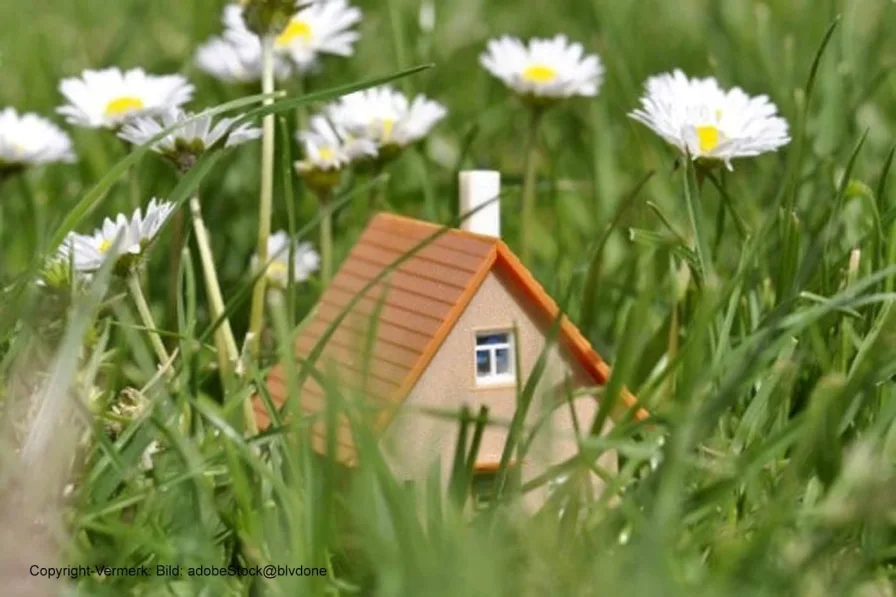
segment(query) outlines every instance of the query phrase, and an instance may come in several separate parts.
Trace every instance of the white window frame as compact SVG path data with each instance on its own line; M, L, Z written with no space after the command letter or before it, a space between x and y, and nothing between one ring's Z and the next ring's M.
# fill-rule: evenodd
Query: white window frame
M473 361L475 382L477 386L503 385L516 382L516 370L514 336L513 329L481 329L474 332L474 356ZM496 373L497 359L496 352L500 349L508 349L508 371L504 373ZM490 374L480 374L478 366L478 356L480 352L488 352L490 359ZM494 344L479 344L480 337L505 334L508 341Z

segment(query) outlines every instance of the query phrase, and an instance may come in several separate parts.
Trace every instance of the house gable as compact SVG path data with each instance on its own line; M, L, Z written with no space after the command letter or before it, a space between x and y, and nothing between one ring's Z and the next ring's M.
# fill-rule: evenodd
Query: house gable
M499 461L505 444L507 427L517 409L517 383L485 384L476 379L475 357L477 332L509 331L513 334L520 379L525 383L542 353L546 351L546 366L540 377L529 413L530 420L536 420L556 408L567 387L595 385L591 376L565 346L554 343L548 346L550 323L539 309L533 307L529 297L503 268L496 265L488 274L443 342L384 432L382 442L386 455L396 470L411 478L424 474L435 461L439 461L443 471L450 470L457 438L459 411L466 405L474 415L482 405L488 408L491 423L485 430L476 461L488 465ZM552 451L565 446L551 440L558 434L574 442L571 429L544 429L544 440L533 446L535 462L553 461Z
M296 342L297 361L312 360L317 371L338 373L340 387L359 391L377 413L372 424L383 430L430 366L431 362L489 275L495 272L540 325L550 325L561 315L556 304L501 240L390 214L379 214L371 221L330 284ZM562 316L558 341L590 379L589 385L606 383L610 370L567 317ZM313 416L321 412L327 404L326 393L313 377L306 379L291 411ZM278 364L269 374L266 385L276 408L284 408L288 395L284 367ZM336 441L339 459L349 463L355 461L355 447L347 419L340 415ZM320 419L311 425L312 445L322 452L327 442L324 422ZM254 408L261 429L270 426L270 418L261 399L254 400ZM627 391L622 396L626 411L637 403ZM639 418L646 415L642 409L634 411ZM377 320L371 331L370 320L374 315Z

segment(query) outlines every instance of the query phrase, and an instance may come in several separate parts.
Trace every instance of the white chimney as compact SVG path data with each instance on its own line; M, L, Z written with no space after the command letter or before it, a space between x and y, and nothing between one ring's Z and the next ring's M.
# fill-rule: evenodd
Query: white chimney
M475 171L463 171L459 173L461 229L471 232L500 238L500 204L499 200L501 179L499 171L477 170Z

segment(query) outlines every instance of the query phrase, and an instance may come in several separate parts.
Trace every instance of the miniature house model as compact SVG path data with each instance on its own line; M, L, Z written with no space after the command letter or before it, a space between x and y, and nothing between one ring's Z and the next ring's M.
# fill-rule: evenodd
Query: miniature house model
M327 341L315 365L320 372L337 376L340 386L362 388L362 399L374 406L371 420L385 454L398 474L408 479L423 478L438 462L445 483L452 466L459 428L456 416L465 404L474 414L483 404L489 408L489 423L483 435L475 468L483 476L497 468L516 406L518 378L524 385L557 324L559 308L499 236L499 173L479 171L461 173L461 214L468 214L461 229L449 229L427 222L389 214L375 215L351 251L296 340L297 361L303 363L337 317L365 287L371 287L351 308ZM522 481L543 473L548 466L565 461L577 452L576 430L587 434L598 406L591 395L568 402L569 390L606 384L610 369L566 316L561 318L528 416L527 426L540 419L543 430L519 468ZM326 406L326 394L318 381L309 376L289 409L292 415L318 416ZM357 455L349 420L340 414L335 441L337 459L348 467L357 463ZM275 406L282 407L288 400L283 365L276 365L268 377L268 389ZM310 428L313 449L325 454L327 443L325 418L319 415ZM637 418L647 415L625 391L616 415L631 409ZM261 429L271 425L266 407L256 399L255 412Z

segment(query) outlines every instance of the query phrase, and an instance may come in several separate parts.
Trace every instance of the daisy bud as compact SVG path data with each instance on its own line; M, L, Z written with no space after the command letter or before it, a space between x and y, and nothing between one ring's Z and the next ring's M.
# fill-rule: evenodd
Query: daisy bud
M327 194L340 184L342 171L338 169L324 169L307 166L307 162L300 161L295 164L296 171L302 178L306 186L318 195Z
M279 35L286 29L296 8L296 2L292 0L245 0L241 3L243 7L243 17L248 28L260 37L271 35Z

